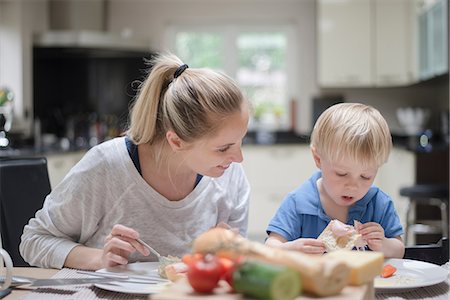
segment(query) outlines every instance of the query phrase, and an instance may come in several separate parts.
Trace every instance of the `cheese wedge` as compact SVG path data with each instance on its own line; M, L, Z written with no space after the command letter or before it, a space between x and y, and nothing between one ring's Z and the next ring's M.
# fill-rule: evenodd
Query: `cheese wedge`
M357 251L341 250L337 250L324 255L326 257L336 259L342 261L348 265L351 269L349 277L349 285L361 285L373 281L376 276L380 275L384 262L384 256L381 252L369 251Z

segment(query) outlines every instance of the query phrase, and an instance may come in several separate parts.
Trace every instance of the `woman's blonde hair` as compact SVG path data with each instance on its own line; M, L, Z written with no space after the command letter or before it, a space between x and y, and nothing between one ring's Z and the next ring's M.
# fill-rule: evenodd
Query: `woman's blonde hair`
M339 161L344 158L349 158L356 162L366 165L375 165L379 167L387 161L390 152L392 148L392 139L388 125L386 121L377 109L370 106L358 103L340 103L332 106L323 112L319 117L314 127L311 137L311 147L315 149L318 154L329 161Z
M163 141L168 130L172 130L184 141L191 142L214 133L217 128L221 125L222 121L230 115L241 110L244 97L241 91L234 81L224 74L207 69L186 68L181 60L173 54L165 53L157 56L149 62L152 67L148 76L141 84L136 98L130 110L129 127L127 133L130 139L137 145L145 143L153 144Z

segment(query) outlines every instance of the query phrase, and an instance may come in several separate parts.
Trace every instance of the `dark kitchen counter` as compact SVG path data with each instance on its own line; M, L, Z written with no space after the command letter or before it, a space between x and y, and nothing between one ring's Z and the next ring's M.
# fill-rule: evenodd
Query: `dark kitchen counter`
M255 145L262 144L266 145L291 144L300 144L309 145L310 141L310 134L298 134L292 131L278 131L272 132L272 136L268 139L272 140L269 143L265 142L262 143L258 142L257 131L249 131L244 139L243 144ZM427 152L444 151L448 151L449 145L443 141L438 137L430 141L431 147L425 149L418 147L419 139L417 138L413 138L404 135L392 134L393 144L394 147L403 149L419 153Z
M60 146L64 143L58 143L54 145L46 147L35 147L28 143L23 142L21 143L17 143L12 147L4 148L0 148L0 157L17 156L44 156L82 151L86 151L90 148L87 146L82 147L70 146ZM310 134L299 134L292 131L276 131L262 137L263 142L259 139L260 137L256 131L249 131L245 137L243 143L245 145L272 145L274 146L287 144L294 145L309 145L310 141ZM393 134L393 141L394 147L412 151L412 152L423 153L423 149L414 146L416 140L412 141L410 137ZM448 144L438 140L431 140L432 146L429 152L448 152Z

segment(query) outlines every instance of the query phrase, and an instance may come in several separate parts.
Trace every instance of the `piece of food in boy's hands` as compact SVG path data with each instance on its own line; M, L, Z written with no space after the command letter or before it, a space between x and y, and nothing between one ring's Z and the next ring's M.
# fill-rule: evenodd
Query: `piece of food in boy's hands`
M387 278L393 276L397 269L392 265L390 264L386 264L383 268L380 276L383 278Z
M358 227L362 224L356 221L355 222L355 227L350 225L345 224L338 220L331 220L327 226L322 232L319 236L318 239L323 241L325 245L327 252L330 252L343 249L350 250L356 247L357 249L364 248L367 243L362 239L362 235L358 233L357 227Z
M194 290L199 293L206 293L204 294L212 293L214 289L218 286L219 281L223 275L224 269L218 257L214 255L210 254L205 254L202 258L197 260L193 260L188 266L187 275L188 281Z
M301 281L299 273L287 267L278 265L274 265L255 260L247 260L247 261L238 266L233 273L233 280L234 290L237 292L253 298L260 299L286 300L293 299L300 295L301 291Z

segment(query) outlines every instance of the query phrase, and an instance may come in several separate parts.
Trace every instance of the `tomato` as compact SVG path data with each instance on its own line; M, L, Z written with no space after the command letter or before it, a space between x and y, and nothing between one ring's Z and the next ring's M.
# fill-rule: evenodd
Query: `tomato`
M235 261L228 258L222 257L220 257L218 258L223 268L222 280L223 278L232 288L233 284L232 282L233 280L233 273L235 269L236 263Z
M203 258L196 260L192 261L188 268L187 275L188 280L193 289L197 292L202 293L211 293L218 284L219 281L224 273L224 268L222 264L219 259L215 256L210 254L206 254Z
M204 255L200 253L196 253L192 254L187 254L182 257L182 262L183 262L187 265L189 265L194 262L199 260L203 259Z
M380 276L383 278L387 278L392 276L396 271L397 269L393 266L390 264L386 264L383 268Z
M219 257L219 259L223 265L224 269L222 277L230 286L234 291L233 277L233 273L245 260L246 259L242 256L238 256L233 259L232 259L228 257Z

